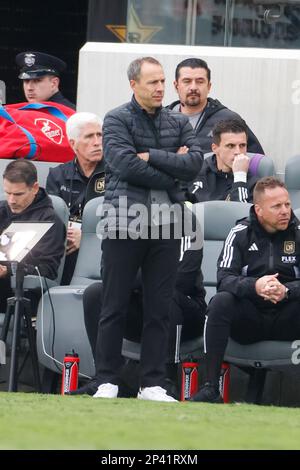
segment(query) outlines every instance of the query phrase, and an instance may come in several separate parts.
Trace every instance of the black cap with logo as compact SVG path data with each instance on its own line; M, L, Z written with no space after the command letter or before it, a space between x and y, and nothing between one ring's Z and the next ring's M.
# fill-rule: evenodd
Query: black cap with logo
M66 68L66 63L60 59L54 56L40 52L29 51L20 53L16 57L16 61L17 65L21 68L20 73L18 77L23 80L28 80L42 77L46 75L60 76L60 75Z

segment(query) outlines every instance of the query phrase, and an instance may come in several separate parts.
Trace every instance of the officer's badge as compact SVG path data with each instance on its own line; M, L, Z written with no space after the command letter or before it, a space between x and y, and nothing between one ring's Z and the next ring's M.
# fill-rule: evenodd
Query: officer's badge
M30 67L35 64L35 55L30 53L26 53L24 59L25 64L29 67Z
M284 244L284 253L287 254L291 254L295 253L295 242L293 241L285 241Z
M95 180L95 186L94 188L95 192L99 193L103 193L105 190L105 177L102 177Z

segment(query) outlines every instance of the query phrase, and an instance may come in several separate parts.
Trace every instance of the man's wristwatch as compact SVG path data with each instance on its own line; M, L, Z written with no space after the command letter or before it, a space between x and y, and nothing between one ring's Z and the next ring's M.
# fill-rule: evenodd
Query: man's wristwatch
M289 299L290 293L290 288L289 290L286 286L285 289L285 297L283 298L288 299Z

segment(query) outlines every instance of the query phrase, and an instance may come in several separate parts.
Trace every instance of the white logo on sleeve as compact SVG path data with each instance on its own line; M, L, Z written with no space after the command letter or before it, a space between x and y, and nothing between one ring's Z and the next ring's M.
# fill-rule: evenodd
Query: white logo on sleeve
M257 246L256 243L254 243L249 247L248 251L259 251Z
M197 182L193 182L193 184L195 187L192 192L193 193L195 193L197 190L202 189L203 189L203 182L201 181L195 181Z

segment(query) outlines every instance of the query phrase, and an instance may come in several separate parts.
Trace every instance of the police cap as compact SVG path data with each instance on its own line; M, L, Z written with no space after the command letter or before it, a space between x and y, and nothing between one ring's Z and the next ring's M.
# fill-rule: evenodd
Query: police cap
M17 65L21 68L20 73L18 77L23 80L28 79L33 79L45 76L46 75L60 76L61 72L63 72L66 68L66 63L60 59L54 56L40 52L29 51L20 53L16 57L16 61Z

